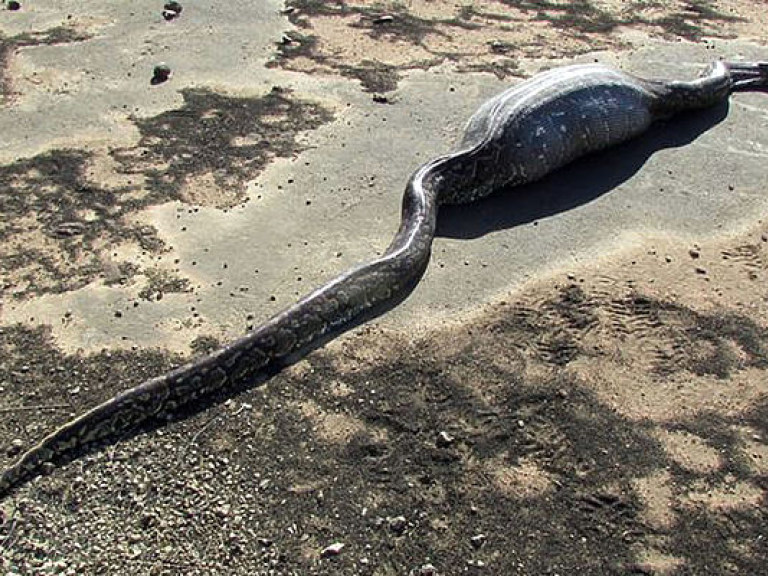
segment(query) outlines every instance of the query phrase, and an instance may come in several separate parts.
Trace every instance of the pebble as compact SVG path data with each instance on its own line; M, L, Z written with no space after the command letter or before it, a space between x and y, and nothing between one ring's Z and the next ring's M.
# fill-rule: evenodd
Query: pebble
M394 21L394 17L390 15L383 15L378 17L373 20L373 23L379 25L389 23Z
M445 431L441 431L438 436L436 443L438 447L443 448L447 447L451 445L455 442L455 438L452 435Z
M20 453L24 445L23 440L17 438L12 440L7 450L7 455L10 457L14 456Z
M151 80L151 84L157 84L162 83L166 81L170 78L172 72L170 67L166 63L161 63L156 65L153 72L153 76Z
M339 555L344 547L345 545L339 542L336 542L324 548L321 552L321 557L326 558Z
M697 259L700 257L700 253L699 250L695 249L690 249L689 252L690 257L693 259Z
M471 537L470 541L473 547L477 549L481 548L485 543L487 539L486 535L481 533Z
M168 2L164 5L164 9L162 13L163 17L167 20L171 20L178 17L181 13L183 9L182 5L178 2L172 1L173 2Z
M10 0L7 4L7 9L12 11L16 11L20 9L21 7L21 3L15 0Z
M407 519L403 516L398 516L396 517L391 517L387 518L388 525L391 531L399 535L401 535L405 530L407 526Z

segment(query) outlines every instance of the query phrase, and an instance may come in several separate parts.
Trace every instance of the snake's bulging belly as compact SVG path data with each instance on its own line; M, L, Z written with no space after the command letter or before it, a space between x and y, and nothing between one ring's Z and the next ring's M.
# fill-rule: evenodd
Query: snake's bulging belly
M533 182L579 157L620 143L647 130L653 119L650 105L652 96L638 79L602 66L571 66L548 73L510 89L484 104L469 121L460 148L453 161L447 163L440 195L440 203L461 203L470 202L501 187Z

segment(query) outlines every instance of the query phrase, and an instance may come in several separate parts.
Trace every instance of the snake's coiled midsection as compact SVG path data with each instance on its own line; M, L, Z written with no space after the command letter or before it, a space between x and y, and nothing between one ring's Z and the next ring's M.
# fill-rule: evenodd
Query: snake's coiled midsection
M571 66L550 71L508 90L482 105L470 120L460 150L424 164L411 176L403 198L401 226L384 255L337 277L247 335L205 357L127 390L62 426L26 452L0 476L0 497L39 473L44 463L65 460L90 443L116 438L148 420L221 391L239 387L301 355L323 339L344 329L368 312L400 298L417 282L428 264L439 204L471 202L502 186L530 182L584 154L615 144L644 131L653 119L689 107L700 107L723 100L740 81L745 86L768 85L768 69L764 64L716 65L706 78L690 83L647 82L600 65Z

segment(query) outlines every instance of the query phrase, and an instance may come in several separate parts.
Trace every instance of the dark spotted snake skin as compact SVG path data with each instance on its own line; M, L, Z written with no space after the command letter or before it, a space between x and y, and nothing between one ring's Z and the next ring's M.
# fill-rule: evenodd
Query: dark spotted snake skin
M470 119L458 151L429 161L413 173L404 192L401 227L383 256L340 275L244 337L186 365L127 390L62 426L24 453L0 478L0 496L6 495L50 465L71 457L92 443L113 439L152 419L215 393L225 392L252 381L296 358L328 335L338 333L373 308L401 298L421 277L429 259L440 204L472 202L501 187L532 182L580 156L620 143L645 131L653 121L683 110L712 106L726 99L733 91L768 88L768 63L714 63L701 78L690 82L665 82L644 80L599 64L575 65L547 71L486 101Z

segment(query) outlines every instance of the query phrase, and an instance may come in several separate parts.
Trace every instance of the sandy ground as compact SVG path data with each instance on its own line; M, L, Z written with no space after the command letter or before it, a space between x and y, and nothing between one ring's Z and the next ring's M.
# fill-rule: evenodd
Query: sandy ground
M768 558L768 385L768 314L764 284L768 275L768 198L764 184L768 139L768 97L741 93L726 108L665 123L634 144L578 163L544 182L442 214L431 267L413 295L393 312L331 343L263 385L147 433L120 439L34 481L0 504L0 566L5 574L760 574ZM400 189L415 166L451 147L475 106L510 82L563 62L600 59L642 74L691 77L712 57L768 59L766 11L756 2L325 2L237 2L208 6L185 5L179 17L165 22L161 3L145 1L116 6L64 0L0 10L0 426L0 465L75 414L254 325L334 274L384 248L397 223ZM174 70L170 81L151 84L152 68L163 60Z

